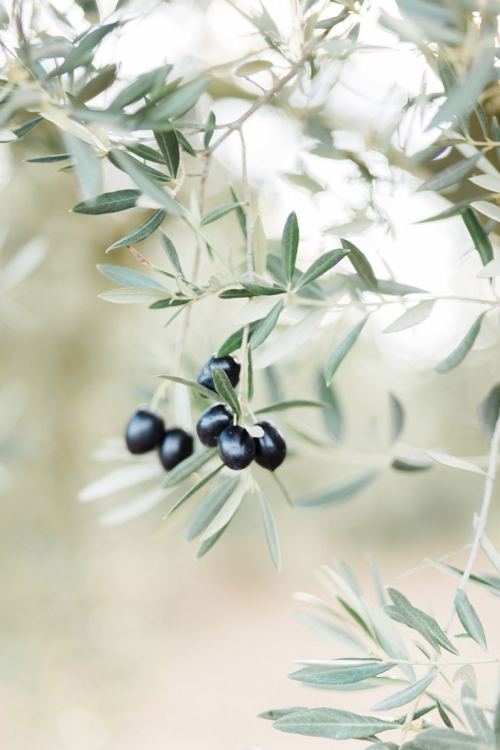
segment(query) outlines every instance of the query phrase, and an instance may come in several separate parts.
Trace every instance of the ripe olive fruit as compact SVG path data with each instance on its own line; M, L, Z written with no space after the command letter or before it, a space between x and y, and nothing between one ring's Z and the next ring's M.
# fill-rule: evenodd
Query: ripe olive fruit
M213 379L212 368L216 367L220 368L224 371L233 387L236 387L239 381L240 371L240 364L238 360L229 355L224 357L219 357L213 356L204 364L199 373L197 381L201 385L211 390L216 391Z
M223 404L217 404L210 407L202 413L197 424L197 433L200 441L204 446L213 447L217 446L219 436L223 430L233 424L233 414L227 406Z
M262 467L271 471L275 471L283 462L286 456L286 443L279 429L274 423L267 421L261 421L255 425L261 427L264 433L262 437L258 438L254 438L255 446L255 461Z
M181 428L173 428L166 431L159 453L161 462L164 468L168 471L172 469L182 461L192 455L193 451L193 440L192 436Z
M132 454L141 454L152 450L160 445L163 439L165 432L165 426L164 421L160 415L151 412L146 407L142 407L134 412L127 425L126 429L125 438L128 449Z
M224 464L229 468L235 470L241 470L247 467L253 461L255 454L255 441L244 427L237 425L231 425L222 431L219 437L218 446L219 455Z

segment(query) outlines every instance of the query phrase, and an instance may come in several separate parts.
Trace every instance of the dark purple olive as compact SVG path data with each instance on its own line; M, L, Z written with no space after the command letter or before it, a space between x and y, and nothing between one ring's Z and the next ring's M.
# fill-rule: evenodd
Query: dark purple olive
M262 421L255 424L263 429L264 435L259 438L254 438L255 446L255 461L262 467L271 471L275 471L283 462L286 456L286 443L279 429L274 423L267 421Z
M143 406L137 410L132 416L127 424L125 438L128 449L132 454L141 454L152 450L160 445L163 439L165 432L165 426L164 421L160 415L153 413Z
M181 428L173 428L166 431L163 441L160 448L160 460L164 468L168 471L172 469L182 461L192 455L193 451L193 440L192 436Z
M211 390L216 391L213 379L212 368L216 367L220 368L224 371L233 387L236 387L239 381L240 371L240 364L238 360L229 355L224 357L220 357L212 356L203 366L200 371L197 379L199 384Z
M219 437L218 447L220 458L227 467L234 470L241 470L247 467L253 461L255 454L255 445L254 440L249 433L244 427L237 425L231 425L222 431Z
M219 436L224 429L233 424L233 414L225 404L217 404L210 407L202 413L197 424L197 433L200 441L204 446L213 447L217 446Z

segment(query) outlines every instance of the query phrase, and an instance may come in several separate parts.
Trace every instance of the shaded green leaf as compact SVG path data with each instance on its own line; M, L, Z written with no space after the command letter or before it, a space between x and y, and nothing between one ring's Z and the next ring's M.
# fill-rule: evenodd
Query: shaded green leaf
M236 393L228 377L222 368L218 367L212 367L212 373L215 387L217 392L225 402L227 402L234 413L239 416L241 415L241 407Z
M210 211L202 217L200 222L200 226L204 226L218 220L226 215L231 212L235 210L243 204L240 203L231 203L222 205Z
M84 201L73 207L72 212L94 215L112 213L122 211L134 207L141 193L141 190L131 189L126 189L102 194Z
M491 243L489 239L472 209L468 207L463 210L461 215L467 229L473 241L475 247L478 252L484 266L493 260L493 252Z
M204 149L208 150L211 140L215 131L216 121L216 117L213 111L210 111L207 120L205 127L204 140Z
M66 153L62 154L57 154L34 157L24 160L28 163L51 163L63 161L66 161L72 158L70 153Z
M359 682L386 672L395 667L396 663L383 663L377 660L370 659L360 660L358 664L352 659L343 660L339 659L332 662L331 666L321 665L313 665L307 666L289 675L289 678L299 681L305 684L316 685L339 685Z
M500 383L492 388L484 400L480 404L478 408L478 415L479 421L489 443L491 443L496 424L500 414Z
M306 270L300 279L296 287L297 290L317 279L333 267L343 259L347 253L345 250L337 249L323 254L322 256L312 263L310 267Z
M260 346L268 337L277 323L285 302L282 298L263 319L255 327L250 337L249 344L251 350L254 350Z
M183 211L181 205L159 185L157 181L147 174L143 165L128 154L117 149L111 149L109 154L116 162L132 179L137 185L141 191L150 197L161 206L167 209L171 214L178 215L182 215Z
M480 620L475 610L471 604L466 594L462 589L458 589L455 598L455 604L458 616L465 630L471 638L477 642L485 652L488 652L484 631Z
M287 219L284 229L281 241L281 247L282 265L286 283L290 286L293 279L295 268L299 242L299 228L296 213L292 212Z
M174 179L176 178L180 162L180 156L178 140L175 131L173 129L158 131L153 130L153 134L163 156L170 173Z
M187 380L178 376L166 375L159 375L160 378L185 385L196 392L205 397L220 402L226 403L225 399L220 394L205 387L196 382Z
M146 275L137 271L121 266L105 264L98 264L97 268L101 274L121 285L130 287L143 288L150 287L154 289L158 289L164 292L168 291L160 284Z
M188 490L181 497L170 509L164 518L167 518L172 513L181 505L187 500L195 494L224 468L224 464L220 464L220 465L210 472L205 476L197 482Z
M164 209L159 209L148 217L148 219L136 229L121 239L113 243L107 250L110 250L129 245L139 243L154 233L166 217L167 213Z
M206 497L196 511L191 520L186 535L187 542L203 532L215 518L231 496L240 480L240 476L228 478L222 482L211 492Z
M326 385L323 375L319 373L318 382L319 395L322 401L330 407L322 412L322 416L325 426L329 433L337 442L341 441L343 434L343 417L338 398L332 384L329 386Z
M164 249L165 250L170 261L177 274L184 275L176 249L173 243L167 235L160 229L160 240Z
M458 346L443 360L434 367L434 370L438 373L442 374L447 372L460 364L472 348L473 345L480 331L483 318L486 313L484 311L476 320L466 334Z
M281 295L287 292L285 289L279 286L274 285L270 286L249 281L242 279L240 282L241 286L255 296L266 296Z
M318 401L302 399L295 399L293 400L285 400L274 403L256 410L255 409L255 414L259 414L284 410L284 409L300 407L312 407L329 408L328 403Z
M367 316L357 324L344 338L336 347L330 356L326 364L325 371L325 381L329 386L338 368L344 359L356 342L360 334L368 319L368 316Z
M347 251L346 254L356 272L369 289L373 291L378 291L378 281L371 265L362 251L349 241L341 238L342 247Z
M396 442L399 438L404 427L405 417L403 406L396 396L389 392L390 415L391 421L391 443Z

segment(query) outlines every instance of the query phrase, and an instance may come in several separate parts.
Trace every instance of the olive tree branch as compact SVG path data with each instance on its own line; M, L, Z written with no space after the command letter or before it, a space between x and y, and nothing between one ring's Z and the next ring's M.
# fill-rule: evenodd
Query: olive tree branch
M465 590L473 569L480 547L482 538L486 527L496 475L496 470L500 445L500 413L495 426L491 442L488 467L480 513L468 560L456 591ZM399 745L401 747L411 726L422 695L421 693L414 701L409 710L402 729ZM447 633L453 621L457 609L454 601L444 625L443 631ZM432 665L428 672L430 675L436 668ZM434 661L438 654L437 648L434 653Z

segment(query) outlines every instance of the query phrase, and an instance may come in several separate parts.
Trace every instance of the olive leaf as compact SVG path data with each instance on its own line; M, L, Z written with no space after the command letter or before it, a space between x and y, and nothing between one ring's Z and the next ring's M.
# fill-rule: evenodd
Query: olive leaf
M116 241L107 248L107 252L114 249L125 246L135 244L144 240L156 231L166 217L167 213L164 209L159 209L149 216L147 220L136 229L119 240Z
M217 392L224 401L227 402L232 410L237 416L241 416L241 407L237 395L232 386L227 375L221 367L212 367L212 372L215 388Z
M281 251L283 271L285 279L289 287L292 282L295 269L299 240L299 228L296 213L292 212L287 219L284 229L281 241Z
M349 332L333 351L328 360L325 367L325 380L327 385L329 386L338 368L344 359L356 342L360 334L368 319L367 315Z

